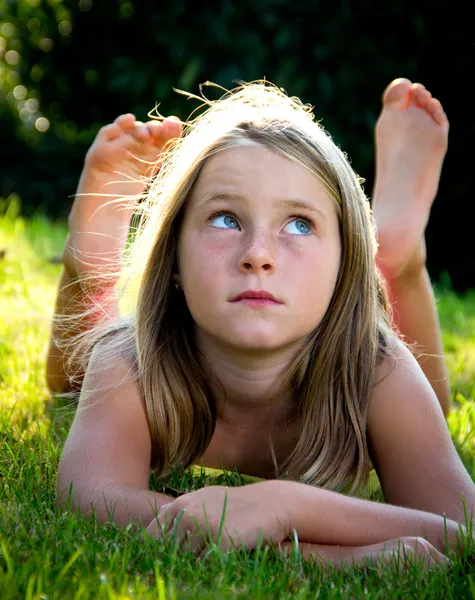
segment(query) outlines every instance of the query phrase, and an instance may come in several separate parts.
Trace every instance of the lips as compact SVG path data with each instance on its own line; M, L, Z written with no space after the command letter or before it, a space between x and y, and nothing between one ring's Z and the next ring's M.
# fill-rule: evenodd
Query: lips
M236 302L242 300L265 300L273 302L277 304L282 304L282 302L275 298L273 295L266 291L262 290L248 290L243 292L232 299L231 302Z

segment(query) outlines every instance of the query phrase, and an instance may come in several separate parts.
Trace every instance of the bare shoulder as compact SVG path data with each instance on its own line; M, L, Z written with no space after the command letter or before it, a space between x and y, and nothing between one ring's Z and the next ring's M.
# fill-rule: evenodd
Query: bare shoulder
M129 333L120 329L109 333L96 343L91 353L81 391L80 402L83 406L89 404L91 394L101 389L107 392L128 382L138 379L138 369L135 351Z
M108 337L96 345L91 355L85 376L79 402L73 423L64 447L59 469L58 480L58 487L67 488L72 480L86 486L101 484L128 485L144 489L148 488L148 481L150 469L151 443L145 408L142 399L134 361L116 336Z
M460 519L462 514L462 493L475 503L475 488L454 447L440 405L432 388L412 354L399 340L391 340L388 355L377 367L368 416L368 439L372 461L378 473L386 500L390 503L440 514L446 513L449 518Z

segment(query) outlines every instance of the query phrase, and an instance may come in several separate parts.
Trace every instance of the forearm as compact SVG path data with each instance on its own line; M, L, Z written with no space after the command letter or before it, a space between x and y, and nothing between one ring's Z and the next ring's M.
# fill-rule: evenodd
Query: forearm
M401 507L362 500L300 483L287 481L273 482L282 495L289 510L289 530L296 530L299 540L320 544L335 546L366 546L404 537L423 537L440 552L444 552L446 537L449 547L455 547L460 526L455 522L438 515Z
M161 507L173 501L172 497L149 490L135 488L131 486L117 486L113 485L107 486L83 486L76 490L73 482L71 489L58 490L57 504L60 508L74 510L89 518L94 513L99 522L103 523L110 520L119 525L127 525L131 522L135 522L140 526L147 527L155 517Z
M372 563L389 558L394 552L398 550L398 545L392 541L364 546L336 546L303 542L299 542L298 547L299 552L306 558L310 556L314 557L316 561L324 565L331 564L337 568L345 564L352 566L361 564L366 561ZM289 555L295 548L293 541L287 541L280 544L280 550ZM399 544L403 547L403 541Z
M433 291L427 271L425 267L421 268L413 272L404 274L397 278L387 281L389 297L392 306L394 323L403 336L406 342L415 345L416 357L421 367L432 386L438 398L444 414L448 414L450 407L450 388L447 369L445 361L440 328Z
M330 564L336 569L340 569L344 566L354 566L371 564L376 565L383 565L388 564L394 566L400 571L412 566L414 560L423 561L424 567L428 568L450 564L450 560L422 538L415 538L401 538L367 546L348 547L344 546L333 546L310 543L299 543L298 550L305 558L311 557L324 567ZM289 541L280 544L280 551L285 554L289 554L294 551L294 543Z

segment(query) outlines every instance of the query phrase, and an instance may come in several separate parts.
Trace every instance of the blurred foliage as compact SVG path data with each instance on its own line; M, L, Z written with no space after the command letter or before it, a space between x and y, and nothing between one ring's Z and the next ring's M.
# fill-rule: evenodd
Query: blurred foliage
M373 0L326 2L322 0L258 0L173 1L137 0L0 0L0 108L1 130L0 197L15 192L21 196L27 213L40 206L52 215L67 215L85 154L99 127L125 112L134 112L139 120L147 120L147 113L159 102L161 112L186 118L195 106L172 91L174 87L197 93L199 83L210 80L230 89L235 79L252 80L265 77L314 106L317 116L351 158L355 170L366 179L366 192L370 194L373 176L373 129L380 107L381 92L390 80L401 75L424 83L442 101L451 120L451 144L441 185L441 198L435 206L428 235L431 274L449 271L455 289L475 283L475 262L471 248L471 222L459 218L469 198L469 158L465 152L475 133L467 98L461 100L460 87L469 88L468 76L473 78L473 46L463 32L464 19L444 1L428 0L381 3Z

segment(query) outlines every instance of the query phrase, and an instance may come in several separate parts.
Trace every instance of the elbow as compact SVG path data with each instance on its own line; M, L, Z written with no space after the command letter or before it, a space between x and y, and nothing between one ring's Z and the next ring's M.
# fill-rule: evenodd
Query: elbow
M56 489L56 504L57 508L63 511L80 514L87 519L94 518L98 523L103 524L110 521L120 524L128 525L129 519L125 520L122 518L121 511L117 511L117 500L118 492L113 488L109 488L90 482L86 483L82 483L75 480L62 479L58 476L58 481Z
M69 478L62 478L59 474L56 489L56 507L61 511L80 514L89 519L94 513L100 522L102 522L107 519L101 518L101 511L96 510L97 501L89 486L82 485L76 480L69 480Z
M80 504L76 486L74 480L68 480L68 478L61 477L61 473L59 471L56 486L56 507L63 511L72 512L76 511L80 508Z

